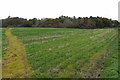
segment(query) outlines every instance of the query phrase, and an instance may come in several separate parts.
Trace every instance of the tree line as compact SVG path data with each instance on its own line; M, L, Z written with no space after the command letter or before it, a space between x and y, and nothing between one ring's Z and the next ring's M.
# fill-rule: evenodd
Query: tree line
M4 19L2 19L2 27L42 27L57 28L76 28L87 29L102 28L109 28L116 27L120 27L120 23L116 20L112 20L107 18L99 17L91 17L93 16L87 17L80 17L76 18L75 16L71 17L65 16L61 16L58 18L52 19L54 18L35 19L37 18L30 19L28 20L24 18L15 17L11 17L9 16L8 18Z

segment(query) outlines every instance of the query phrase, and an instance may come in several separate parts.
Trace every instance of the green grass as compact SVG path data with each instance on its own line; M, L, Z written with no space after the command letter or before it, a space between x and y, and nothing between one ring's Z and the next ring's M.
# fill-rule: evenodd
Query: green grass
M2 35L1 34L2 38L1 36L2 48L2 54L4 55L6 53L8 46L7 48L8 44L8 43L5 33L6 28L4 28L1 30L2 32L1 31Z
M6 53L6 49L8 44L7 39L5 33L6 28L1 28L0 31L0 49L2 50L0 50L2 53L0 54L1 58L3 53L4 55Z
M2 40L2 29L0 27L0 61L2 58L2 42L1 44Z
M113 41L109 47L109 53L108 51L109 54L106 59L104 66L104 68L101 73L101 77L110 78L114 78L118 77L119 70L118 69L118 38L117 37L114 39L117 39ZM116 66L117 66L117 67L116 68Z
M99 75L101 75L96 77L106 78L117 78L118 76L118 54L117 45L118 47L117 40L117 30L115 29L77 29L55 28L50 29L48 28L16 28L11 32L15 35L23 42L25 47L26 47L27 57L29 63L34 71L32 77L37 78L77 78L90 77L94 77L98 74ZM102 60L104 64L100 63L101 64L97 64L98 62L102 62ZM106 56L104 59L100 59L105 55ZM98 68L102 65L102 69ZM52 36L58 36L56 37L50 37ZM3 41L7 39L3 38ZM92 72L92 73L89 72L93 71ZM97 74L92 74L95 73Z

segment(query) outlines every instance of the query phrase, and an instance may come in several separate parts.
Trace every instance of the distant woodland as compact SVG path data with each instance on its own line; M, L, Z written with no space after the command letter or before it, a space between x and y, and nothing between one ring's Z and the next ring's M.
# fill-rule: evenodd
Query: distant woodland
M4 19L2 19L2 27L40 27L55 28L73 28L88 29L103 28L109 28L116 27L120 27L120 23L116 20L112 20L107 18L99 17L91 17L93 16L87 17L80 17L76 18L75 16L71 17L65 16L61 16L58 18L52 19L54 18L49 18L39 19L35 18L27 20L28 19L16 17L11 17L9 16L8 18Z

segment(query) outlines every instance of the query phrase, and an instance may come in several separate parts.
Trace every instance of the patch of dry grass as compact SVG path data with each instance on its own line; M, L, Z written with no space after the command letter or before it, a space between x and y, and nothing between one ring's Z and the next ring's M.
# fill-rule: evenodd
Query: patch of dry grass
M16 36L12 35L11 31L12 29L10 28L8 29L7 29L5 33L7 37L9 42L8 41L9 45L7 46L9 46L8 50L4 57L3 58L3 70L2 68L3 75L2 73L3 78L29 78L32 71L31 70L31 69L27 63L26 54L26 53L25 49L23 45L18 39Z

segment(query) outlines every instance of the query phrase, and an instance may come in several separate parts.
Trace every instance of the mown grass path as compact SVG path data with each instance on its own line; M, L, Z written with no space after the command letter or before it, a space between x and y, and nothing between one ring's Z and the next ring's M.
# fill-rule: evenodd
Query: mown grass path
M17 37L12 34L12 28L8 28L5 33L8 39L8 41L9 45L8 43L9 48L3 58L3 65L2 74L3 72L2 77L5 78L30 78L30 76L31 72L32 72L30 67L28 66L26 57L26 53L25 49L23 45L19 40Z

